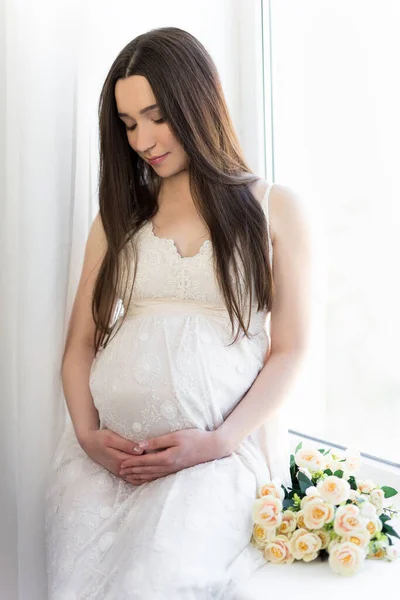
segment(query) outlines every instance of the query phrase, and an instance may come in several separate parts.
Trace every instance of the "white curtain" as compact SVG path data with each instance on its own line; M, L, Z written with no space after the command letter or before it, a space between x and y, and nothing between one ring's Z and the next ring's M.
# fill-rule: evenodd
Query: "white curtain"
M47 597L45 558L43 501L45 479L54 447L64 425L65 413L60 376L60 365L69 314L79 275L86 237L93 217L94 204L90 168L90 129L81 74L84 67L78 60L84 15L76 0L24 0L1 0L0 7L0 154L0 341L0 452L2 468L0 483L0 597L9 600L43 600Z
M248 36L259 5L257 0L245 4L249 10L237 12L244 0L204 0L199 6L179 0L157 1L147 7L133 0L35 0L0 0L0 465L0 598L7 600L45 600L47 596L43 503L45 480L52 455L63 428L66 416L60 376L61 361L68 321L81 270L84 248L90 225L97 210L97 173L98 163L97 104L101 86L112 62L123 46L137 35L154 27L173 25L190 31L203 42L217 63L230 111L256 170L261 157L253 152L253 141L260 130L253 120L245 120L245 99L255 96L250 85L256 78L244 79L249 94L242 98L239 77L243 60L236 37L244 26Z

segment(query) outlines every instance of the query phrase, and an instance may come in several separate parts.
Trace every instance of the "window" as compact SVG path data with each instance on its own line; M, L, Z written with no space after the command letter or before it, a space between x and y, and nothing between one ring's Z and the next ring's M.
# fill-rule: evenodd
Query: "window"
M306 367L292 398L290 429L345 446L356 445L363 453L400 464L400 240L400 199L398 178L400 159L400 87L397 75L400 52L400 4L395 1L336 0L330 3L317 0L263 0L263 29L266 150L266 178L293 187L307 202L315 238L315 284L312 346Z

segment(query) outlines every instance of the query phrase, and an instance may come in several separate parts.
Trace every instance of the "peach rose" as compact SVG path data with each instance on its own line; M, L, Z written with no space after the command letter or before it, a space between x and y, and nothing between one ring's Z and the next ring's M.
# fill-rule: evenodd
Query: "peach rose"
M313 530L322 528L325 524L329 523L333 520L334 516L334 507L330 504L324 502L317 498L313 501L310 501L305 505L303 510L304 518L304 522L307 528Z
M334 544L331 549L329 556L329 563L333 571L342 575L352 575L362 566L365 556L365 551L357 545L348 541Z
M290 534L296 529L297 525L297 521L295 513L289 510L283 511L281 525L280 525L277 533L283 535Z
M338 535L343 536L355 532L364 531L366 527L365 524L365 519L362 515L359 508L353 504L349 504L338 507L334 521L334 530Z
M346 459L344 463L342 463L344 466L343 470L346 475L346 477L352 475L354 476L359 470L361 463L361 456L358 449L347 448L345 452L345 459Z
M350 533L346 534L342 537L342 541L349 541L355 544L361 548L366 548L370 541L370 534L367 528L363 530L357 531Z
M301 528L296 530L293 534L289 542L289 547L290 551L297 560L302 560L306 562L309 562L315 559L318 555L319 550L321 549L322 543L320 537L313 533L309 532L305 529Z
M271 495L268 495L254 501L253 508L253 520L256 524L261 525L265 528L268 529L279 527L282 521L282 517L281 513L282 509L282 504L281 500Z
M304 447L298 450L295 455L295 463L300 467L307 468L311 473L319 471L323 471L325 467L325 460L323 455L315 448L310 446L308 447Z
M268 542L264 550L264 557L266 561L277 564L288 564L294 562L294 557L290 552L289 545L289 541L287 537L283 535L278 535L275 539Z
M346 501L349 497L350 488L350 484L344 479L332 475L325 478L325 479L318 481L317 488L321 496L324 501L334 505L338 505Z
M273 481L270 482L261 486L261 487L259 491L259 497L261 498L270 495L281 500L283 500L285 494L283 489L277 482Z

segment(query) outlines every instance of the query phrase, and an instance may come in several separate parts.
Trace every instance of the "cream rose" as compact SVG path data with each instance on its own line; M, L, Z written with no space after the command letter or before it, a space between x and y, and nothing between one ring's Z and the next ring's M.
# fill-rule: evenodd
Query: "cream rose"
M283 535L278 535L274 540L268 542L264 550L264 557L266 561L277 564L291 563L294 561L294 557L291 553L289 547L289 540Z
M281 500L268 494L267 496L255 500L253 506L253 521L257 524L269 529L279 527L282 520L281 510L282 512L282 504Z
M259 497L261 498L269 495L279 499L283 501L285 493L283 489L276 481L272 481L260 487L259 493Z
M381 520L378 518L379 519L374 518L376 519L371 519L366 522L366 528L368 531L371 537L373 537L382 530L383 525Z
M377 515L376 508L371 502L364 500L365 501L361 502L359 506L361 514L367 518L376 519Z
M346 534L342 537L342 541L349 541L355 544L361 548L366 548L370 541L370 534L367 528L363 530L357 531L350 533Z
M304 512L305 511L301 510L296 513L297 526L300 528L306 528L306 526L304 520Z
M376 488L371 491L369 498L370 503L372 503L375 507L378 515L382 514L383 510L383 503L385 498L383 490L379 488Z
M313 533L318 536L321 540L322 546L321 544L321 549L326 549L328 546L331 540L331 536L330 532L323 529L320 529L313 532Z
M312 472L323 471L325 467L325 460L321 452L317 449L313 447L309 446L310 447L305 447L298 450L295 455L295 461L298 467L307 468L311 474Z
M337 509L334 521L334 530L338 535L342 536L356 532L362 531L366 528L365 519L362 515L359 508L353 504L346 504L348 505L341 506Z
M317 557L322 545L322 542L319 536L314 533L309 532L305 529L301 528L296 530L293 534L289 542L289 547L290 551L297 560L302 560L306 562L309 562L313 560Z
M259 548L263 548L265 545L268 539L268 530L261 525L257 524L254 524L253 529L253 538L255 545Z
M318 481L317 488L321 496L324 501L334 505L338 505L346 501L349 497L350 488L350 484L344 479L332 475L325 478L325 479Z
M316 497L314 500L309 502L305 505L303 510L304 518L304 522L307 528L313 530L322 528L325 524L329 523L333 520L334 516L334 507L330 504L326 503Z
M278 534L284 535L290 534L296 529L297 525L297 521L295 513L289 510L283 511L281 524L278 530Z
M333 571L342 575L353 575L362 565L365 558L365 551L357 545L346 540L345 542L334 544L331 548L329 556L329 563Z
M357 483L358 489L359 489L361 493L370 493L376 486L376 485L372 480L368 479L369 480L358 480Z

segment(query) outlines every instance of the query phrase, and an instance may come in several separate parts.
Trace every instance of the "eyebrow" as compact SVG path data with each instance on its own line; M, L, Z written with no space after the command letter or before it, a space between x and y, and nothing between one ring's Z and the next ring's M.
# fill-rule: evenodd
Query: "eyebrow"
M158 104L155 104L148 106L140 110L139 113L142 115L156 108L158 108ZM125 113L122 113L118 112L118 116L121 117L125 117L132 118L129 114Z

